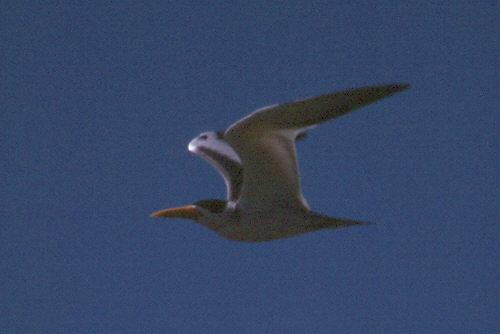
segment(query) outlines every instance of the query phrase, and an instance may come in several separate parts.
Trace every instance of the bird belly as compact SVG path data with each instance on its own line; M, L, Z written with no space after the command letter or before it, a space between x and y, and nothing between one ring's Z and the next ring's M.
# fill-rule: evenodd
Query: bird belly
M258 242L267 241L294 236L309 231L305 227L309 222L306 214L291 215L289 214L285 215L268 213L247 215L236 222L232 222L227 224L217 232L228 239L247 242Z

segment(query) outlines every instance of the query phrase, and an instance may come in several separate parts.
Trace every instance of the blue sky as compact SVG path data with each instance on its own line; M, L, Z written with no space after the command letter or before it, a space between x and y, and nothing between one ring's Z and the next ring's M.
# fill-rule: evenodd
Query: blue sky
M23 2L2 1L0 13L1 84L0 145L1 197L0 258L0 325L3 333L492 333L498 331L498 176L498 82L496 1L468 2L331 1L245 2L115 2L89 3L70 1ZM352 87L390 82L409 82L412 89L316 128L298 147L304 194L314 210L329 215L376 222L371 227L319 232L269 243L245 244L228 241L197 225L184 221L159 221L148 218L151 211L207 198L224 198L224 184L215 171L187 151L187 143L202 131L223 129L256 108Z

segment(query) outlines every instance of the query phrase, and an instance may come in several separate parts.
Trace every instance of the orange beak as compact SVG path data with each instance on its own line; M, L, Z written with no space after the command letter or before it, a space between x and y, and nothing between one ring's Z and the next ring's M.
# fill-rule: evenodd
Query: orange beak
M195 205L188 205L180 207L166 209L157 211L152 213L150 217L161 218L176 218L193 219L197 219L200 215Z

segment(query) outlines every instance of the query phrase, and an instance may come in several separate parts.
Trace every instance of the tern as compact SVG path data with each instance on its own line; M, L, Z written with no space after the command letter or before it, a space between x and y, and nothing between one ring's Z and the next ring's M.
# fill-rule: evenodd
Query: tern
M201 200L189 205L161 210L152 213L151 217L177 218L190 219L214 231L224 238L246 242L258 242L274 240L328 228L337 228L367 224L356 220L329 217L312 211L302 194L296 154L295 141L302 138L307 130L319 124L348 113L366 105L407 89L408 84L392 84L356 88L322 95L304 100L261 108L233 124L225 132L204 132L189 143L188 149L213 165L223 177L226 185L227 193L227 200L213 199Z

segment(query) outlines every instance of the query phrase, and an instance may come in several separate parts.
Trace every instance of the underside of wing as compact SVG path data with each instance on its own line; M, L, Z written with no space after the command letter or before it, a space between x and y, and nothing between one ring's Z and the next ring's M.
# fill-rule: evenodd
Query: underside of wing
M238 203L246 209L252 210L267 209L273 207L294 207L301 206L309 208L301 193L295 146L295 137L299 131L289 130L264 131L252 136L243 137L235 148L242 157L244 172L243 182Z
M190 142L188 146L189 151L190 151L201 157L211 164L223 177L226 185L227 193L227 201L233 201L239 197L243 179L243 171L241 162L239 157L227 142L222 138L222 134L214 132L207 132L201 134Z
M407 84L393 84L352 89L340 92L327 94L304 100L265 108L258 110L234 124L224 133L224 138L235 151L241 160L244 170L244 176L239 201L242 206L252 209L276 206L294 206L301 205L308 207L301 193L298 168L296 159L295 140L305 129L346 114L363 106L409 88Z
M351 89L339 92L330 93L311 98L279 105L275 105L257 110L233 125L227 130L226 134L232 132L238 132L251 131L257 128L276 129L299 129L316 125L346 114L366 105L370 104L384 98L405 90L410 86L407 84L393 84L389 85L371 86Z

